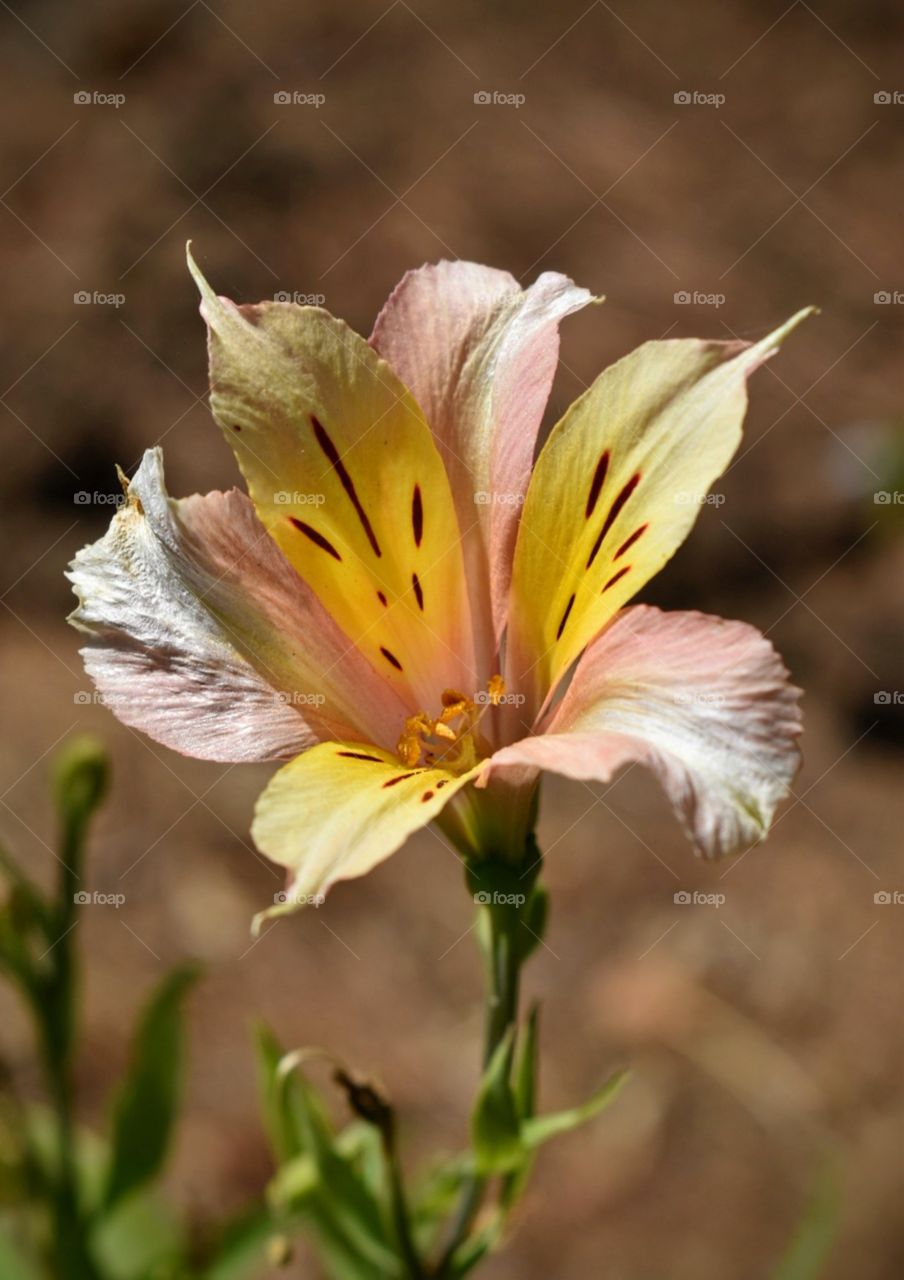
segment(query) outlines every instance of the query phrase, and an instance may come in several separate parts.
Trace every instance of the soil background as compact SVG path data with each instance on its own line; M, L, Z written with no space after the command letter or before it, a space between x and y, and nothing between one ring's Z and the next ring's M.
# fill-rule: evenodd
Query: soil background
M126 895L123 907L84 907L86 1027L79 1083L83 1119L100 1124L140 1000L171 963L195 955L208 971L191 1004L188 1100L168 1183L172 1198L202 1225L257 1194L271 1171L257 1116L249 1026L264 1016L287 1045L321 1044L384 1081L399 1108L410 1163L463 1144L478 1055L481 978L460 865L429 831L365 880L337 887L325 906L250 940L249 919L281 885L247 836L253 802L271 770L189 762L125 729L89 698L62 570L78 547L103 533L117 488L113 463L133 469L144 448L161 441L173 494L231 486L238 472L207 411L204 335L183 254L187 238L218 291L249 302L283 291L317 296L366 335L385 296L408 267L447 256L482 260L530 281L544 268L564 271L608 300L566 323L550 423L605 365L649 337L760 335L805 303L822 308L754 380L744 445L683 549L643 594L652 603L743 618L768 632L805 692L805 767L767 845L722 866L696 863L651 777L634 768L610 788L546 784L540 830L554 906L549 934L527 977L544 1008L543 1103L567 1106L623 1061L635 1072L619 1102L596 1125L546 1148L506 1252L486 1267L487 1280L762 1280L788 1243L828 1144L840 1158L844 1210L827 1280L898 1280L904 1272L904 1022L901 1018L904 906L874 900L904 889L904 663L904 362L904 9L889 2L513 3L139 2L13 0L0 8L2 87L2 465L0 834L47 880L54 872L45 773L54 745L89 727L103 736L115 757L114 790L96 832L88 888ZM24 1020L3 991L0 1052L27 1091L38 1087ZM720 908L675 903L679 890L724 894ZM286 1275L319 1274L303 1246Z

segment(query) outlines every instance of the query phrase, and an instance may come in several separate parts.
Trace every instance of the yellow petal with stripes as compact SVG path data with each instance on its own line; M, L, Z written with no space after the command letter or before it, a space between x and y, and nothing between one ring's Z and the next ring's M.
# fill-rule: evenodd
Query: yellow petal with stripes
M457 519L444 466L420 409L404 385L361 337L323 309L280 302L240 307L215 295L189 255L189 266L199 288L210 337L211 406L234 451L263 525L349 637L413 706L431 704L445 686L471 691L477 684Z
M724 471L738 446L747 401L746 378L777 350L784 337L811 311L807 308L757 344L679 340L648 342L604 372L556 425L535 467L519 528L512 587L507 681L509 688L526 696L528 709L537 709L569 666L606 623L666 563L687 536L713 481Z
M328 742L315 746L278 771L258 800L251 834L262 853L291 871L285 893L279 894L275 905L256 920L287 913L305 904L318 903L336 881L362 876L400 847L409 836L438 816L448 801L481 771L482 764L460 775L440 767L408 768L387 751L359 743Z

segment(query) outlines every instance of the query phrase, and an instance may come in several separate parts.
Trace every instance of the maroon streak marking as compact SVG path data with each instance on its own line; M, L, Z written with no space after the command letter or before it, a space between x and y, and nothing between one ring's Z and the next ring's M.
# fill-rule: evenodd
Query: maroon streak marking
M592 515L597 503L608 469L610 458L610 450L605 450L601 455L598 461L590 487L585 510L585 518L589 519Z
M402 665L392 652L385 647L381 646L380 651L391 665L401 672L403 669Z
M315 416L311 414L311 421L317 441L335 471L337 476L354 508L372 548L375 554L380 557L382 553L370 521L359 499L354 483L333 442L320 422Z
M631 567L629 564L620 570L608 580L602 590L601 594L607 591L612 587L623 577L630 571Z
M640 473L635 473L618 494L611 507L592 549L585 567L590 568L606 535L609 531L641 479Z
M613 557L613 561L619 559L643 534L649 526L646 522L632 533L619 548Z
M341 562L342 556L330 541L311 526L293 516L289 516L288 518L293 527L302 533L316 545L336 559Z
M381 786L385 789L394 786L400 782L415 776L420 771L416 770L400 775L398 775L384 782Z
M560 639L565 628L576 598L575 594L573 593L564 611L556 633L556 640Z
M377 763L384 763L380 758L367 754L350 751L341 751L336 754L341 757Z
M412 584L419 608L423 613L424 609L424 597L422 588L417 573L412 573Z
M416 484L414 488L412 502L412 521L413 533L416 546L420 547L423 534L423 504L420 486Z

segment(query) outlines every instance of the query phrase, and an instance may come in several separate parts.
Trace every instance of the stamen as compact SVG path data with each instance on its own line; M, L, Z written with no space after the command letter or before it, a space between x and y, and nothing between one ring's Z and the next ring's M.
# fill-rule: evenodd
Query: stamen
M497 674L489 680L487 691L491 704L495 706L499 705L506 689L505 683L501 675Z

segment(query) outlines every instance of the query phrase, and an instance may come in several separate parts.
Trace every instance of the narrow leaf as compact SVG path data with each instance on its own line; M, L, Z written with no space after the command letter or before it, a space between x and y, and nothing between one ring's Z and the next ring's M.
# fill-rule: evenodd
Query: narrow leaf
M625 1070L614 1073L585 1103L573 1108L530 1118L523 1122L521 1128L521 1139L527 1149L532 1150L558 1135L573 1130L596 1116L612 1102L630 1074Z
M804 1213L786 1253L772 1275L772 1280L816 1280L822 1274L836 1235L840 1214L840 1192L837 1168L833 1160L826 1160L816 1175Z
M512 1031L511 1027L492 1056L480 1084L471 1125L477 1169L481 1174L509 1171L517 1167L523 1158L523 1153L519 1130L519 1120L514 1093L509 1082L512 1052Z
M166 1154L178 1104L181 1084L183 1035L182 1026L182 1006L185 995L199 974L195 966L182 966L165 978L142 1013L133 1043L131 1062L115 1103L113 1117L112 1149L104 1201L108 1209L123 1196L159 1173Z

